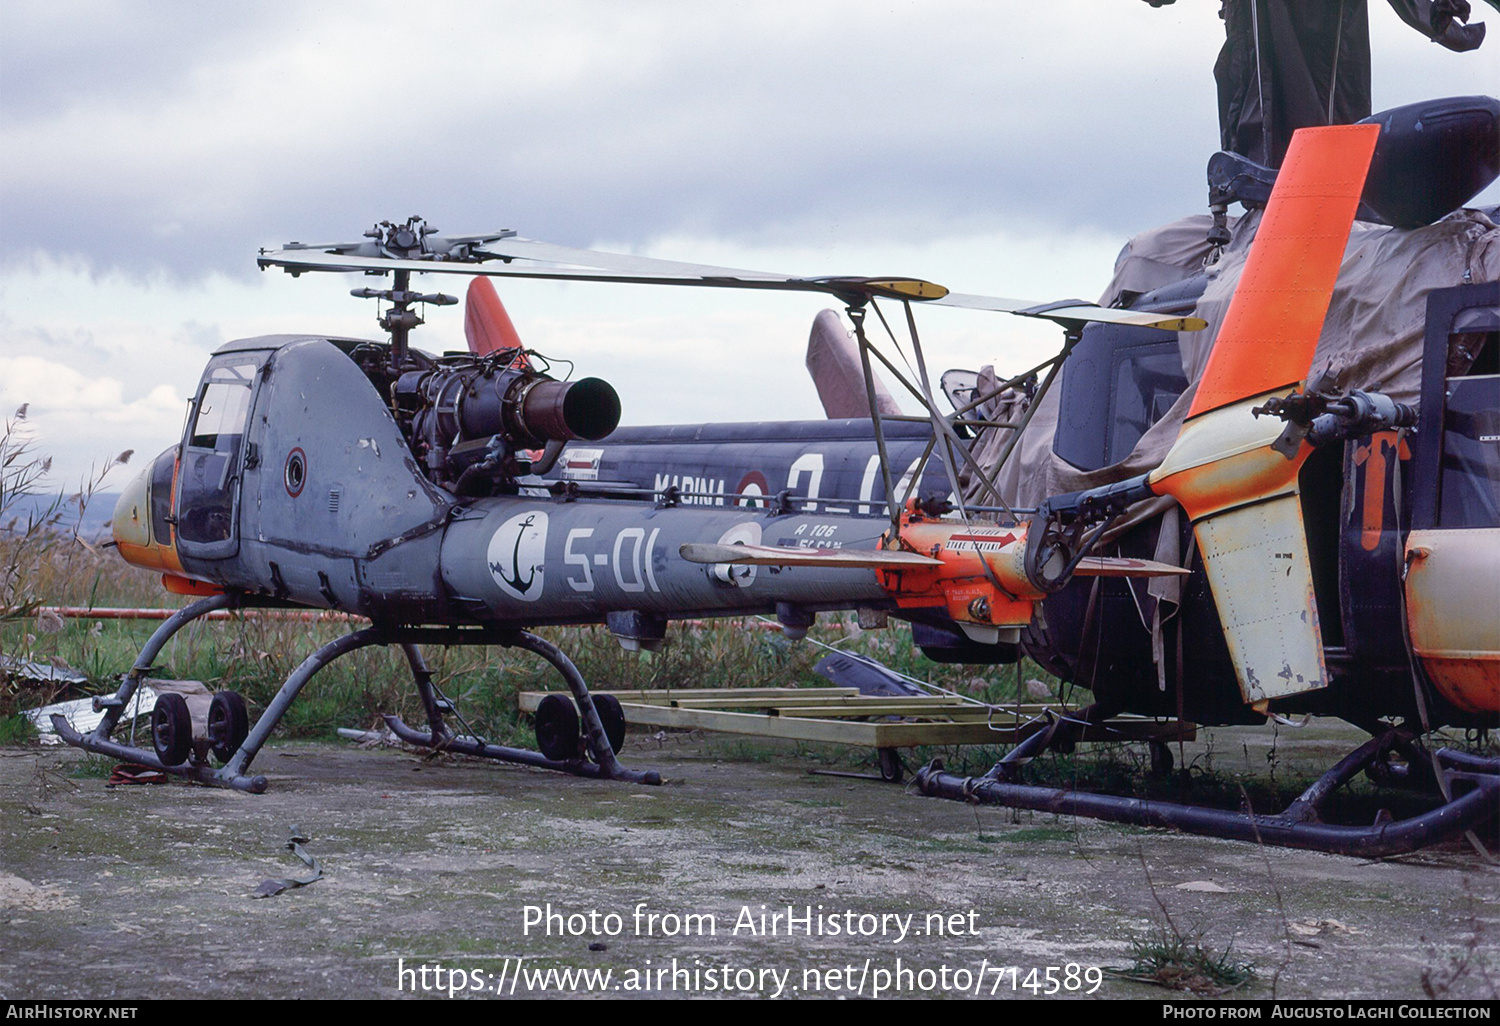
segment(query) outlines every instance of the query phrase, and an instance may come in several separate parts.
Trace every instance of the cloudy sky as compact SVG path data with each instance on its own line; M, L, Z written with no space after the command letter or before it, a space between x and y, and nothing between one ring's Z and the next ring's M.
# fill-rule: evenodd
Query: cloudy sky
M256 271L256 247L355 238L374 221L416 214L455 234L506 227L553 242L802 274L911 274L969 292L1048 299L1099 294L1122 242L1137 231L1203 209L1203 165L1218 143L1211 69L1223 36L1215 1L1188 0L1160 9L1125 0L1064 3L649 0L505 3L205 3L0 0L0 408L28 402L39 445L56 456L59 488L127 446L150 456L172 442L204 358L223 340L274 331L376 335L373 305L347 296L359 280ZM818 298L621 286L511 282L500 291L526 343L616 383L630 423L821 416L800 359ZM1495 91L1500 79L1500 37L1473 54L1452 54L1424 40L1371 0L1375 109L1435 96ZM937 366L1033 363L1055 345L1052 329L992 315L931 310L923 328ZM434 310L417 343L428 350L463 347L460 310Z

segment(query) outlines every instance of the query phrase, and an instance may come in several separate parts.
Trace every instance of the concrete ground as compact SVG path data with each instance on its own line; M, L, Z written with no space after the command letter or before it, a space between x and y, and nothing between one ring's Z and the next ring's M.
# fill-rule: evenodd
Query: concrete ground
M660 768L670 783L654 789L471 761L426 762L403 752L331 743L273 745L256 763L272 784L260 797L182 784L107 788L94 762L71 750L0 749L0 998L385 997L475 989L468 997L585 993L895 994L1029 996L1052 975L1062 995L1159 998L1171 992L1091 970L1130 965L1135 941L1178 937L1235 962L1253 962L1255 977L1233 996L1423 998L1424 983L1453 997L1494 997L1500 976L1500 876L1461 841L1405 858L1374 862L925 799L894 785L813 774L792 748L760 761L730 761L724 741L633 736L623 755L632 766ZM1211 738L1221 772L1323 767L1360 740L1353 732L1324 729L1291 739L1283 730L1271 761L1266 730L1219 730ZM305 870L283 844L295 824L325 878L267 899L251 897L262 880ZM610 970L609 978L565 979L546 970Z

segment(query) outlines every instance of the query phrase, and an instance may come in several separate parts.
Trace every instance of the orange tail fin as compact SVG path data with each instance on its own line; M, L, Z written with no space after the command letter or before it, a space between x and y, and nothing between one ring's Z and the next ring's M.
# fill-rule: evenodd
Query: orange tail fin
M491 281L483 276L472 279L467 291L465 319L465 333L470 351L477 355L486 355L497 350L521 348L522 343Z
M1348 125L1302 130L1294 135L1225 319L1212 350L1188 417L1193 417L1231 403L1305 381L1332 294L1380 128L1376 125Z

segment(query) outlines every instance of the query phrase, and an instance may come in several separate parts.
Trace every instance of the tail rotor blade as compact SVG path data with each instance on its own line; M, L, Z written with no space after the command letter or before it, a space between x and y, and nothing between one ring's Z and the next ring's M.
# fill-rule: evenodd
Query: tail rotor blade
M476 277L469 285L466 298L465 333L470 351L476 355L485 355L500 350L522 348L522 343L489 277Z
M1081 577L1118 577L1147 578L1177 576L1186 576L1191 573L1188 569L1147 559L1121 557L1085 556L1074 570L1074 575Z

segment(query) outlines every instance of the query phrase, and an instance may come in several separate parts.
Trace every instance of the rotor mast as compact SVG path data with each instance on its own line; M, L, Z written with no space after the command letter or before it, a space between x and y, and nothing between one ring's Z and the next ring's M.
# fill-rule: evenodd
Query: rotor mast
M458 298L441 293L423 294L411 290L411 269L395 268L393 272L393 288L384 290L364 288L350 290L352 295L358 298L383 299L392 305L377 317L377 324L391 336L390 362L393 371L399 373L405 364L409 348L409 336L412 329L425 322L412 307L416 302L444 306L457 304ZM425 239L438 231L414 215L403 225L382 221L363 234L372 239L380 250L394 259L420 257L426 250Z

